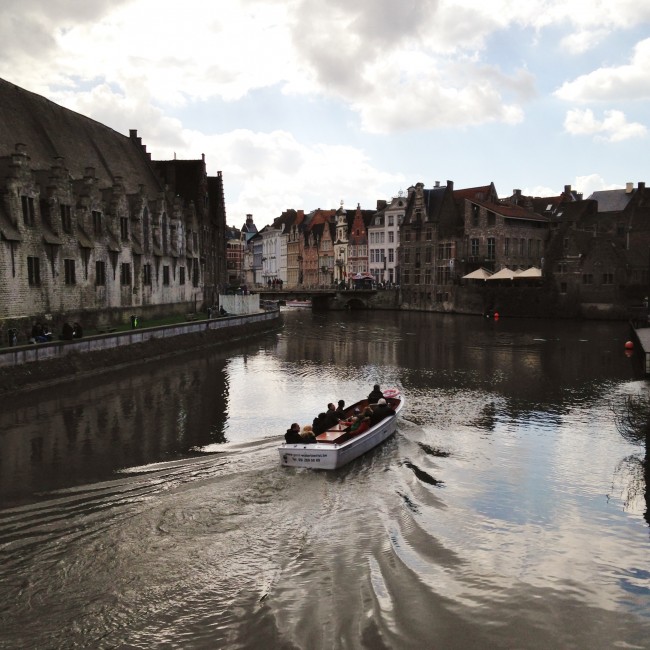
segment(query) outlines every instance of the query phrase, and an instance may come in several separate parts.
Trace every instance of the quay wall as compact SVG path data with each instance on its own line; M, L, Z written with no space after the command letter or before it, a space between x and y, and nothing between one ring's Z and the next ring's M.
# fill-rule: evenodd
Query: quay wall
M0 397L27 389L74 379L87 374L97 374L120 367L162 357L235 342L276 329L281 323L279 309L252 314L240 315L165 326L130 330L126 332L103 334L70 341L60 341L7 348L0 351Z

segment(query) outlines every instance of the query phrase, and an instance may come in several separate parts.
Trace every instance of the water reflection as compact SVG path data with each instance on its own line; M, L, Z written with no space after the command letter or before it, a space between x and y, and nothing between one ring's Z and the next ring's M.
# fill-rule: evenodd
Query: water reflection
M217 356L189 357L150 364L118 373L55 387L48 391L37 391L12 400L0 413L1 446L0 463L0 493L3 505L17 502L22 496L112 476L116 469L184 456L193 448L226 441L225 430L228 417L228 396L227 359Z

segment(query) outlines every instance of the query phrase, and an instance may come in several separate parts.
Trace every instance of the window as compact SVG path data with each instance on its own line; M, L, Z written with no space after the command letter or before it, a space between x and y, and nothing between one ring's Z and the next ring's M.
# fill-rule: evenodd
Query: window
M432 261L432 255L433 251L432 248L428 247L425 252L425 263L430 264Z
M582 283L586 285L590 285L593 284L593 274L589 273L585 274L583 274L582 279Z
M60 206L60 210L62 226L62 230L66 233L72 233L72 227L71 206L62 204Z
M566 294L567 292L567 283L565 282L561 282L560 285L560 293L562 294Z
M491 237L487 239L487 259L494 260L496 256L496 242L495 238Z
M24 222L26 226L35 226L35 215L34 200L32 197L22 196L21 197L22 210Z
M185 285L185 267L180 265L179 270L179 285Z
M470 255L476 258L479 254L479 239L477 238L472 238L470 241L471 248L471 252Z
M151 266L151 264L144 264L143 267L143 284L149 287L152 283Z
M170 282L170 270L168 265L164 265L163 268L163 285L168 286L169 286Z
M71 259L64 259L64 276L66 285L72 285L76 284L75 260Z
M504 254L505 256L509 256L510 243L510 239L509 238L505 238L504 241Z
M432 231L429 227L426 231L426 239L427 241L431 241L432 239Z
M471 208L472 214L472 225L474 226L478 226L479 224L479 206L475 204L472 204Z
M41 282L40 279L40 258L36 257L27 257L28 271L28 284L31 286L39 286Z
M391 230L388 234L388 243L394 243L394 237L395 233L392 231Z
M496 224L496 216L494 212L488 210L487 215L487 225L490 226L495 226Z
M617 223L616 230L617 236L624 236L625 234L625 224L623 223Z
M532 239L528 239L528 257L532 257L533 255L533 241Z
M105 261L96 261L95 284L97 286L104 286L106 283L106 276Z
M605 285L613 285L614 283L614 277L613 273L603 273L602 280L602 284Z
M410 249L405 249L404 252L404 263L410 263Z
M122 263L120 269L120 281L121 285L126 286L131 286L131 267L129 263Z
M525 254L525 244L526 240L522 238L521 240L520 238L520 247L519 254L522 258Z
M95 235L102 235L102 216L101 212L97 211L92 211L93 231Z
M128 240L129 234L129 230L128 217L120 217L120 235L122 241Z
M406 230L404 234L404 241L406 242L410 241L411 237L410 236L410 230Z
M394 226L394 218L391 214L388 218L388 226Z
M388 251L388 261L392 263L394 262L394 250L393 248L389 248Z

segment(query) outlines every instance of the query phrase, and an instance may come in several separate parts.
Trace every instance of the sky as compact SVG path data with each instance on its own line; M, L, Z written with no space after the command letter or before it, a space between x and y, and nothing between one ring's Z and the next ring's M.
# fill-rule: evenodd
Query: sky
M427 187L452 180L456 189L494 184L500 197L510 196L515 188L534 196L557 196L567 184L584 194L650 180L650 0L182 0L2 0L0 23L0 77L102 123L125 135L135 128L154 159L198 159L205 153L208 175L223 173L228 225L242 227L249 212L259 228L270 223L286 209L374 208L378 200L388 200L420 181Z

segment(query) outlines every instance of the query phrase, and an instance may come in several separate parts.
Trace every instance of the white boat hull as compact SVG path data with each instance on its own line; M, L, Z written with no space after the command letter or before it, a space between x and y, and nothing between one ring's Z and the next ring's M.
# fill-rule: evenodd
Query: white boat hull
M354 437L340 444L334 443L294 444L284 443L278 448L281 466L300 467L331 470L341 467L377 446L395 433L397 426L397 416L403 405L402 399L396 409L396 415L384 419L364 433Z

